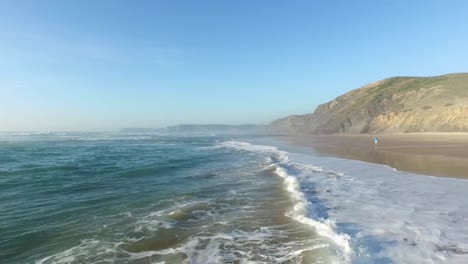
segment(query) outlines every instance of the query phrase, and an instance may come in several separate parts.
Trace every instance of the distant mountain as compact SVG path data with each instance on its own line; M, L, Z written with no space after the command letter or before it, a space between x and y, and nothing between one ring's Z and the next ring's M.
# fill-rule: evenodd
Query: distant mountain
M318 106L314 113L310 114L289 116L275 121L270 124L269 129L277 132L322 134L345 133L386 133L430 131L435 132L443 132L468 131L468 73L460 73L433 77L393 77L369 84L340 96L329 102Z
M124 128L119 132L126 133L155 133L159 131L159 129L145 128Z
M140 128L125 128L120 131L126 133L260 133L264 131L264 126L250 124L240 125L209 124L179 124L181 125L170 126L163 128L158 129Z

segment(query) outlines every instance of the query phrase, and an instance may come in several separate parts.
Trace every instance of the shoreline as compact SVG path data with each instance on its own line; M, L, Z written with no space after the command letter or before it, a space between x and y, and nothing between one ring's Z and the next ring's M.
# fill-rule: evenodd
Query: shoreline
M387 165L398 170L419 174L431 176L456 178L461 179L468 179L468 133L433 133L427 132L425 133L377 134L378 135L364 134L343 134L323 135L295 134L283 135L276 138L284 142L291 147L305 149L315 154L322 156L328 156L368 162ZM378 137L379 141L377 145L374 144L374 137Z

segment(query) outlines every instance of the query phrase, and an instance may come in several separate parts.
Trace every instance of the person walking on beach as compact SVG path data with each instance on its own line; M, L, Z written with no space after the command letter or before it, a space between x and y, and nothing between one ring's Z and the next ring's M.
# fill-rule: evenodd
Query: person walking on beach
M376 147L378 145L378 141L379 141L378 137L374 137L374 143Z

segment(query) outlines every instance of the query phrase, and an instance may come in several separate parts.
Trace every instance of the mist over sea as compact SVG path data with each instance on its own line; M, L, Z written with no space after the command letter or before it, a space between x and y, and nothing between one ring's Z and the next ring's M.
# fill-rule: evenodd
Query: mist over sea
M417 175L398 171L382 165L302 154L280 147L274 139L263 136L125 134L121 133L0 133L0 263L394 263L466 263L468 259L468 201L462 198L468 189L468 181Z

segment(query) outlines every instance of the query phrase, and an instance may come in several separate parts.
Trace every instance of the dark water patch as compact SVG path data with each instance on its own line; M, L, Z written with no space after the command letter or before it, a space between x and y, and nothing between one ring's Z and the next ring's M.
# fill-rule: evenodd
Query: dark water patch
M184 177L184 179L211 179L216 177L218 175L215 173L211 172L207 172L205 173L199 173L195 175L189 175Z
M172 172L170 168L153 166L150 166L150 167L134 169L132 170L127 170L119 173L120 178L121 177L132 177L130 178L138 177L155 176L163 174Z
M141 252L158 250L170 248L175 246L182 241L187 239L190 235L194 233L193 231L186 230L174 228L172 229L161 229L156 232L153 236L146 238L136 242L125 244L121 247L125 250L129 252L136 253Z
M16 158L12 157L9 157L4 154L0 152L0 164L11 163L19 162L20 160Z
M12 168L8 170L0 170L0 177L4 176L5 177L10 177L21 176L15 179L21 180L23 177L28 179L32 177L41 176L45 175L46 176L51 176L52 173L66 173L75 172L81 170L80 166L68 165L52 165L54 166L46 165L38 165L28 164L20 167Z

